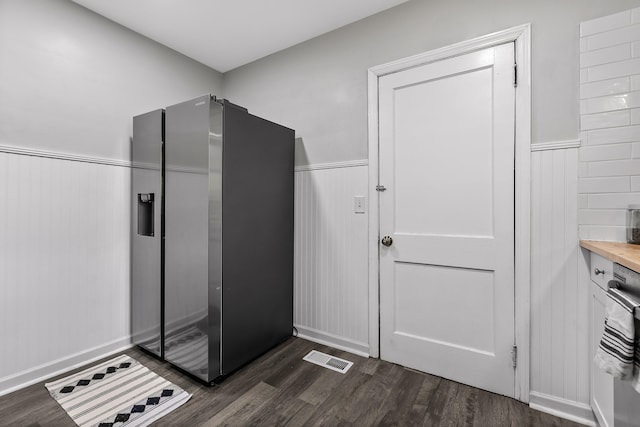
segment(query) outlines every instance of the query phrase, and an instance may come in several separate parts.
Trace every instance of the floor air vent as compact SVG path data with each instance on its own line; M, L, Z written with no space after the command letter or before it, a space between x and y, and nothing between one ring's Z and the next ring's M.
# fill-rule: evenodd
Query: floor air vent
M342 359L314 350L313 350L302 359L307 361L332 370L342 373L346 373L354 363L343 359Z

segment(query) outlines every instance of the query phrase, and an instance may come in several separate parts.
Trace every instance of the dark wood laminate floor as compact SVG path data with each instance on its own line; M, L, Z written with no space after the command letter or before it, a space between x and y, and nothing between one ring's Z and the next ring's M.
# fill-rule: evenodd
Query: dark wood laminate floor
M345 425L368 426L373 425L396 426L577 426L577 424L534 410L514 400L376 359L367 359L297 338L292 338L213 387L206 387L135 348L125 352L149 368L193 394L190 401L154 424L158 426L216 426L221 425L244 426L316 425L331 426ZM42 382L0 398L0 426L75 426L73 422L59 405L49 395ZM303 361L302 357L314 349L353 361L355 365L344 375Z

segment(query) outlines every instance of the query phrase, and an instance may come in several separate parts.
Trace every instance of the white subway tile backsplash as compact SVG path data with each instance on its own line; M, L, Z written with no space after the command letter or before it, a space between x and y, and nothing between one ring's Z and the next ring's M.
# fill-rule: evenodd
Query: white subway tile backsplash
M591 114L583 114L581 117L581 130L588 130L612 127L625 126L630 124L630 112L627 110L620 110L616 111Z
M581 131L579 134L579 139L582 147L583 146L588 144L588 131Z
M580 89L581 137L582 145L579 149L578 182L579 236L583 239L626 241L626 209L628 205L640 203L640 7L582 23L580 27Z
M578 165L578 177L586 177L588 176L588 172L587 163L585 162L579 162Z
M584 194L579 194L578 197L578 208L580 209L584 209L588 208L588 195Z
M629 10L583 22L580 25L580 34L582 37L591 35L630 25L632 17L632 11L630 10Z
M618 176L627 176L636 175L640 169L640 160L633 159L635 160L618 160L610 161L588 162L588 176L591 177Z
M596 145L618 143L640 141L640 125L634 126L626 126L588 131L588 145Z
M631 159L632 144L628 143L622 143L620 144L613 144L593 146L586 146L584 145L579 148L579 157L581 162L611 160L616 160Z
M580 114L583 115L588 114L589 109L589 105L588 100L580 100Z
M626 210L620 209L583 209L579 211L579 224L605 225L614 226L626 226Z
M580 98L582 99L598 97L609 95L625 93L630 91L630 77L621 77L619 78L613 79L589 83L581 84L580 89ZM587 70L581 70L581 72L586 71Z
M628 176L624 176L620 177L612 177L590 178L580 178L578 181L578 193L583 194L610 193L624 193L630 191L630 181Z
M628 26L588 36L587 40L588 50L596 50L615 45L632 42L640 39L640 23Z
M584 68L589 67L621 61L627 60L631 58L631 44L627 43L597 50L584 52L580 54L580 68ZM593 79L597 81L602 79Z
M609 241L626 242L626 227L620 226L589 226L589 239L596 240Z
M640 58L635 58L616 62L608 63L601 65L592 66L588 68L588 79L590 82L608 79L635 74L640 74ZM625 44L626 47L630 56L630 45Z
M635 108L640 108L640 91L635 91L622 94L587 99L586 115L587 114L624 109Z
M589 228L591 228L587 225L579 225L578 229L579 233L579 239L583 240L588 239L590 239L589 232Z
M640 191L635 193L627 193L605 194L589 194L588 207L591 209L627 209L630 204L640 204Z
M632 24L640 23L640 8L636 8L631 10L632 16Z

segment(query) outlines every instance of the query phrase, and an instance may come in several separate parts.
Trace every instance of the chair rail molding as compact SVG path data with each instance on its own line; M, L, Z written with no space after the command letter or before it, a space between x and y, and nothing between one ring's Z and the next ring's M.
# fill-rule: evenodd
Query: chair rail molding
M358 160L354 160L348 161L327 163L323 163L304 165L295 166L295 172L299 172L316 170L333 169L352 167L363 166L368 166L368 159L360 159Z
M12 145L0 144L0 153L22 155L52 159L64 160L88 163L100 164L113 166L130 167L132 166L132 162L124 160L105 158L69 153L58 152L24 147L20 147Z
M581 140L571 140L555 141L547 142L531 143L531 152L562 149L575 148L579 148L581 145Z

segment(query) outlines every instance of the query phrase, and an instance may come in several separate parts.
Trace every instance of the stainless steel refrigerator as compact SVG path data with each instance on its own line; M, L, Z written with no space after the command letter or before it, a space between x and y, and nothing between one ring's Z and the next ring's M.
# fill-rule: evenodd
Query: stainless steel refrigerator
M293 168L294 131L253 115L245 109L229 102L207 95L166 108L164 115L164 190L158 196L153 189L163 186L162 176L146 189L139 185L136 165L146 160L133 157L132 199L137 200L133 217L143 217L144 225L132 224L132 316L134 342L205 382L227 375L289 337L292 333L293 301ZM141 235L140 231L158 230L148 223L158 209L164 213L159 220L164 232L160 247L152 256L164 265L159 274L144 258L152 253L135 241L145 238L153 240L157 235ZM142 129L145 115L134 117L133 147L137 146L136 129ZM135 280L140 262L148 267L149 278ZM137 332L137 325L154 325L153 334ZM155 342L160 342L160 353L156 352ZM158 316L156 304L163 306ZM147 285L159 281L160 286Z

